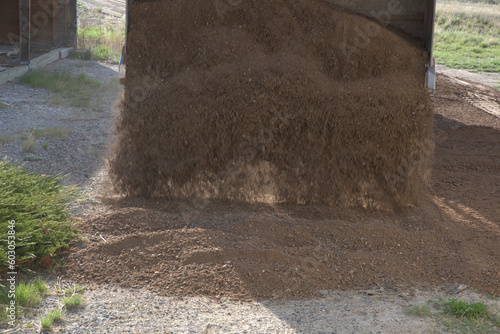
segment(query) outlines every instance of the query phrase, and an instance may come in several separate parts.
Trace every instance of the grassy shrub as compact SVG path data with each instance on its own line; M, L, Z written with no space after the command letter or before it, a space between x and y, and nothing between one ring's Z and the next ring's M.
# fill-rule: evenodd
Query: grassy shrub
M6 270L8 245L7 240L8 222L14 220L16 235L16 260L19 266L37 259L53 256L56 251L68 247L68 243L77 236L77 231L74 227L71 217L66 212L68 201L76 196L76 189L64 187L60 182L61 178L44 176L29 173L3 159L0 163L0 216L2 220L0 226L0 271Z

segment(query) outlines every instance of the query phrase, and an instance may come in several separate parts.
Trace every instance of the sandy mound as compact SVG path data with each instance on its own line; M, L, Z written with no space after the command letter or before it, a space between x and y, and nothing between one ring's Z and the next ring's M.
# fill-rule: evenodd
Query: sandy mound
M373 207L393 207L415 202L427 158L433 154L429 143L432 115L423 85L427 55L416 43L363 17L347 12L322 1L298 0L265 2L253 0L235 2L173 1L135 1L130 15L131 25L127 45L127 79L124 102L117 123L118 143L110 170L118 189L128 195L172 197L196 196L254 201L358 205Z
M492 88L486 91L471 85L465 86L438 76L438 90L434 99L436 114L436 161L432 169L429 194L420 206L397 214L312 205L254 204L215 200L193 200L137 199L107 200L104 212L81 224L82 233L89 239L69 257L67 277L83 283L114 284L129 287L145 287L166 296L222 296L241 299L281 298L295 298L314 295L321 289L343 289L376 287L395 288L465 284L485 293L500 296L500 208L498 200L500 192L500 119L464 101L469 94L480 97L479 102L490 96L500 102L500 93Z

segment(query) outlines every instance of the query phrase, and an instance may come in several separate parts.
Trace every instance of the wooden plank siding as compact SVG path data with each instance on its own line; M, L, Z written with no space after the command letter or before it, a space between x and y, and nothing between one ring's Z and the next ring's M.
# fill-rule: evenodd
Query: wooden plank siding
M30 41L32 51L43 52L60 47L74 47L76 44L77 30L77 9L76 11L77 0L31 0ZM20 5L26 0L2 0L0 3L0 44L12 44L20 42L20 35L21 29L20 24L27 14L20 12Z
M19 24L19 4L18 0L9 0L5 1L1 0L0 3L0 41L5 41L10 43L10 39L13 38L12 33L16 34L15 40L19 38L20 25Z

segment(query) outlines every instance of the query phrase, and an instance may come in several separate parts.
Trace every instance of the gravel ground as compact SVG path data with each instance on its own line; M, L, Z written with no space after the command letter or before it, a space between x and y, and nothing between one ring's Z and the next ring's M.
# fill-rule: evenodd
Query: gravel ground
M57 333L402 333L445 332L443 326L436 323L430 318L421 318L405 315L404 310L414 305L441 298L454 298L485 301L498 309L498 302L461 287L454 290L420 291L410 288L406 291L371 291L325 292L323 298L304 300L287 300L280 302L241 302L222 299L161 297L144 289L126 289L109 286L87 286L84 292L84 304L77 309L68 311L63 321L53 329ZM103 111L98 112L51 105L51 93L42 89L34 89L15 82L10 82L0 86L0 102L7 107L0 108L0 133L4 139L0 151L0 158L7 157L16 163L23 163L27 169L48 174L69 174L66 183L79 184L91 200L76 213L82 217L101 209L94 196L105 175L105 147L112 138L114 105L120 90L115 90L103 100ZM117 66L92 62L63 60L46 67L47 71L63 69L75 74L84 73L106 83L117 79ZM22 153L22 135L32 128L41 129L56 126L71 129L66 139L51 138L47 151L40 147L42 141L37 143L34 154ZM47 310L59 306L60 296L52 295L46 298L41 306L32 311L32 317L20 319L20 327L0 329L0 333L39 333L39 316ZM58 280L53 276L48 279L52 287ZM33 322L35 329L25 328L27 322Z
M62 322L55 324L51 332L58 333L178 333L282 333L286 334L299 333L445 333L443 326L429 318L424 318L406 315L404 311L415 305L421 305L442 299L455 298L466 301L482 301L490 307L498 310L498 301L486 298L463 287L456 287L454 291L437 291L429 292L414 290L407 292L376 290L337 292L325 291L321 299L299 300L291 300L279 302L243 302L224 299L214 300L203 297L187 298L161 297L144 289L125 289L113 287L91 287L84 291L85 301L80 307L67 311ZM61 297L50 294L34 312L34 316L39 316L49 309L59 307ZM35 328L7 329L0 333L40 333L38 320L21 319L21 327L31 321ZM52 279L49 281L52 287L57 281Z
M420 291L415 289L409 292L374 290L338 292L334 291L325 291L322 298L305 300L291 300L279 302L243 302L224 299L216 300L201 297L189 298L161 297L144 289L125 289L114 287L88 287L83 293L86 301L79 307L66 312L62 322L55 324L51 332L68 334L83 333L220 333L281 333L285 334L304 333L446 333L444 327L430 318L417 317L405 314L406 310L415 305L421 305L442 299L455 298L466 301L482 301L492 309L499 311L498 300L489 299L460 285L450 290ZM49 295L33 313L37 319L32 320L25 318L20 320L22 327L31 321L35 328L24 328L6 329L0 333L40 333L38 317L49 309L59 307L61 296ZM54 279L49 279L51 287L58 282Z
M453 77L463 79L482 84L487 86L494 87L500 87L500 73L490 72L471 72L461 69L454 69L446 67L447 66L436 64L436 72L444 74ZM439 89L439 87L436 88Z
M83 73L101 82L106 92L95 92L102 101L102 110L73 108L67 105L55 105L52 98L54 94L44 89L37 89L14 82L8 82L2 85L0 92L0 102L4 107L0 109L0 157L5 157L14 162L23 164L25 168L31 171L42 171L48 175L60 174L67 175L66 183L83 185L103 164L103 153L111 135L114 119L114 106L119 90L117 82L118 74L118 66L102 63L81 61L65 59L51 64L44 69L49 72L59 70L63 70L75 76ZM24 142L32 129L42 130L56 128L64 129L68 133L65 137L59 136L43 138L36 140L34 153L24 153L22 147Z

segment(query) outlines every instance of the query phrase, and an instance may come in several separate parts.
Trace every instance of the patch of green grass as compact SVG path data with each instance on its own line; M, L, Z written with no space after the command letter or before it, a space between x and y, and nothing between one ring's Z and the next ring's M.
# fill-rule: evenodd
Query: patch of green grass
M34 135L36 139L39 139L49 137L57 137L64 140L67 139L67 135L71 133L72 129L60 127L51 127L53 128L35 129L33 131Z
M83 287L79 285L75 285L68 287L65 291L65 295L71 295L84 290L84 287Z
M73 224L72 218L67 212L67 207L70 201L76 198L76 189L64 187L61 183L61 178L54 176L42 176L27 172L23 168L16 166L4 159L0 163L0 217L6 222L0 225L0 252L0 272L7 268L7 259L8 243L6 237L10 228L7 222L15 221L14 227L16 234L16 265L21 266L30 265L34 260L53 256L59 250L67 248L70 241L77 237L77 231Z
M123 22L99 24L95 24L90 21L83 20L80 24L78 32L78 48L71 53L70 57L74 59L88 60L115 63L119 63L122 49L125 43L125 31Z
M46 150L49 148L49 143L46 143L46 142L42 144L41 147Z
M95 94L101 87L101 83L98 81L83 74L75 76L63 71L58 71L48 74L37 70L31 71L20 77L20 82L35 88L43 88L51 91L57 94L53 98L54 104L68 104L73 107L80 108L88 108L92 106L92 103L95 98Z
M23 142L22 149L23 152L26 153L34 153L35 151L35 136L32 134L30 134L27 139Z
M405 311L406 314L421 317L425 317L431 315L431 311L429 306L427 305L414 305L414 306L406 310Z
M28 282L21 282L16 285L16 302L15 315L16 321L21 317L25 318L26 324L23 328L34 328L33 322L39 309L37 306L39 306L44 296L48 294L54 295L54 291L51 287L50 292L46 281L40 277L38 277ZM74 284L71 285L64 282L58 277L54 287L56 294L60 295L63 291L62 286L68 287L65 291L65 295L60 298L59 303L63 306L59 309L56 309L49 312L41 319L45 325L44 329L49 329L52 325L52 323L61 319L66 309L78 307L83 302L83 296L76 294L84 290L82 286ZM7 312L6 307L10 304L9 287L4 285L0 284L0 325L12 321L12 318L7 317Z
M492 314L484 303L479 302L473 303L469 303L455 299L442 300L422 305L416 305L404 312L407 314L422 317L430 317L438 323L444 326L446 330L455 333L476 333L487 334L500 333L500 317L496 314Z
M50 329L55 321L56 322L57 322L61 320L65 313L66 312L62 309L56 309L48 312L45 316L41 318L41 325L42 329Z
M15 290L15 301L17 306L15 310L16 318L20 313L21 309L26 308L33 308L39 305L47 292L47 285L45 280L38 278L33 281L27 282L21 282L16 285ZM7 318L6 306L10 304L10 300L8 286L0 286L0 323L4 323L13 320Z
M20 282L16 288L16 304L23 307L35 307L40 304L42 298L42 294L35 284L29 282L26 283Z
M74 308L82 304L82 296L76 294L72 294L74 295L68 296L63 298L62 303L68 308Z
M2 102L0 102L0 109L5 109L10 107L10 106Z
M6 144L12 142L16 140L14 136L6 135L0 135L0 144Z
M460 318L473 319L484 318L488 316L489 314L487 307L484 303L467 303L463 301L459 301L456 299L451 299L444 304L446 314L452 315L456 316Z
M450 67L467 69L476 71L499 72L500 68L500 33L500 6L496 0L487 4L473 4L469 2L448 1L438 2L436 18L435 43L434 54L438 62Z
M40 294L44 297L47 292L48 288L46 281L39 277L37 277L33 282L33 284Z

